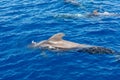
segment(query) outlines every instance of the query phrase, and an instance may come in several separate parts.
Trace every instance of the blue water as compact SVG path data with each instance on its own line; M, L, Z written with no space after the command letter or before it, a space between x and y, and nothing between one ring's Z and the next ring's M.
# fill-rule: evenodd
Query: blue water
M56 33L61 32L65 33L66 35L64 39L83 44L87 44L94 45L103 46L114 50L120 52L120 16L97 17L91 18L64 18L54 17L54 15L52 14L67 13L77 14L76 13L82 14L86 13L91 12L95 9L97 9L101 12L107 11L113 13L120 13L120 1L118 0L77 0L85 7L83 8L79 7L68 3L66 3L62 0L0 0L0 80L120 80L120 61L119 54L94 54L94 55L86 53L68 52L64 52L59 55L58 54L54 52L46 51L47 56L46 57L41 55L41 50L37 49L32 49L28 48L28 46L31 42L33 40L37 41L37 42L48 38Z

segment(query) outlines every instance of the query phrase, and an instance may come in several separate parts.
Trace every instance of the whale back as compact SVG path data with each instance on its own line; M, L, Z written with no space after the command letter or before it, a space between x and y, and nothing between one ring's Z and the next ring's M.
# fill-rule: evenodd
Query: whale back
M62 37L66 35L63 33L58 33L54 35L47 40L52 41L59 41L64 40L61 38L64 38Z

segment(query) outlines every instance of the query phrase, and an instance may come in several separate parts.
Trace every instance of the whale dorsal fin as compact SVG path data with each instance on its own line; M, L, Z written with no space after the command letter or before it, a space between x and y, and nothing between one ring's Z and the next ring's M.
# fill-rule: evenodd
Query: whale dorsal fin
M58 41L62 40L62 37L66 35L63 33L58 33L54 35L47 40L54 41Z

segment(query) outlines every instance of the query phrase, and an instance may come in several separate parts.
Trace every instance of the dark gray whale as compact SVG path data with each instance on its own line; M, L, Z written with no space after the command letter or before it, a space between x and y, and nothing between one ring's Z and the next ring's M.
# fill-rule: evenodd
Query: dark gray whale
M54 35L47 40L44 40L37 43L37 42L32 41L31 47L37 48L50 50L53 51L64 51L75 50L79 52L84 52L91 53L95 54L93 53L114 53L114 51L113 50L102 47L89 45L76 43L74 42L68 41L61 38L66 35L63 33L58 33Z

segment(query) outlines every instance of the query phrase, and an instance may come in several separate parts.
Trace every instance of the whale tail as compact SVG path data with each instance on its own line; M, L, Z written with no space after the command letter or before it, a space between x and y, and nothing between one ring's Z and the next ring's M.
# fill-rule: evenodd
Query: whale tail
M97 53L101 54L99 53L104 53L111 54L115 52L113 50L102 47L87 47L89 48L84 48L77 51L80 52L85 52L93 54Z

